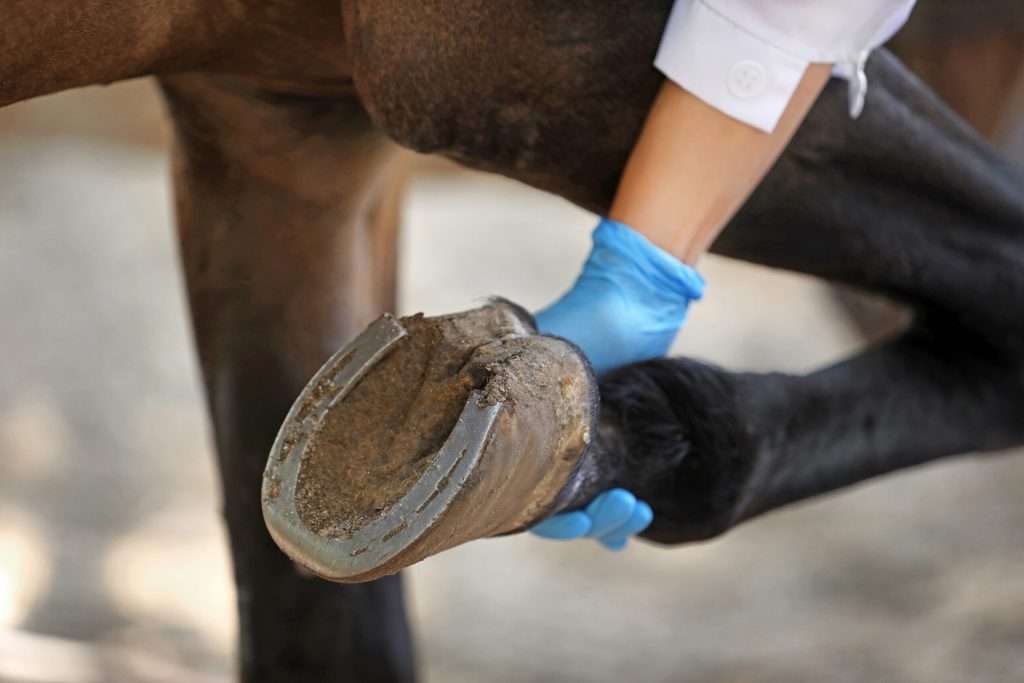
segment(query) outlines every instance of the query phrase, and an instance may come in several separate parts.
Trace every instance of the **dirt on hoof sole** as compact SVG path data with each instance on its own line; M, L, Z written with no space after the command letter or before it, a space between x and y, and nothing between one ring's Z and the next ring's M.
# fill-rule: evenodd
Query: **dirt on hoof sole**
M512 331L501 325L495 327L484 319L425 318L420 314L400 320L408 334L326 415L305 456L296 489L296 507L305 525L322 536L346 537L397 502L420 477L453 428L473 388L482 388L487 378L466 365L478 347Z

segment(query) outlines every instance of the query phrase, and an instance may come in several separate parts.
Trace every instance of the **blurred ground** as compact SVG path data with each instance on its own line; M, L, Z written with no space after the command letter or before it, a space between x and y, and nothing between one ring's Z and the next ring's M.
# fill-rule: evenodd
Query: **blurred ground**
M175 258L159 110L147 83L56 96L0 112L0 508L0 680L7 683L222 682L230 678L234 629L233 600L208 434ZM523 537L477 542L427 561L409 573L413 613L426 679L434 683L616 681L758 682L863 681L950 683L1024 681L1024 457L950 461L893 477L756 521L711 544L668 550L635 544L624 554L611 555L585 543L558 545ZM402 272L402 311L437 313L467 306L493 292L538 307L570 283L585 252L592 218L562 202L505 181L462 172L417 175L407 199ZM858 343L822 286L806 279L713 259L702 267L710 283L708 300L696 307L676 349L736 368L803 370L837 359Z

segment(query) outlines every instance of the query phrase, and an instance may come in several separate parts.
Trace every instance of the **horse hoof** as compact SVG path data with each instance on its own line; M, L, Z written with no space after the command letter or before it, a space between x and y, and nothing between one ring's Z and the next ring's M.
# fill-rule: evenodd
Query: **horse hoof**
M326 363L304 389L290 411L273 446L264 475L262 502L266 524L275 541L291 558L322 578L344 582L366 581L396 572L429 556L474 539L522 530L554 511L597 426L597 388L592 369L577 348L562 340L538 335L528 314L510 302L497 300L481 308L442 317L380 318Z

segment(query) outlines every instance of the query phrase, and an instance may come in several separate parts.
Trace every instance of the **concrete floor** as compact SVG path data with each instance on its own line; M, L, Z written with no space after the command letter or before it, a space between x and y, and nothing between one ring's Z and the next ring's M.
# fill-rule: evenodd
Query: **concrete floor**
M232 667L233 599L211 453L170 228L166 162L159 132L129 127L139 109L160 126L148 85L67 94L0 113L0 346L4 353L0 392L0 681L61 683L228 681ZM426 680L436 683L616 681L757 682L866 681L947 683L1024 681L1024 460L1013 456L952 461L908 472L763 518L711 543L669 550L634 543L624 554L609 554L588 543L554 544L524 537L475 542L426 561L410 572L412 608ZM558 200L501 179L450 173L417 176L407 197L400 312L454 310L495 292L536 308L569 285L585 252L593 218ZM710 284L707 300L695 308L676 350L737 368L806 370L840 357L858 345L822 286L807 279L709 258L702 268Z

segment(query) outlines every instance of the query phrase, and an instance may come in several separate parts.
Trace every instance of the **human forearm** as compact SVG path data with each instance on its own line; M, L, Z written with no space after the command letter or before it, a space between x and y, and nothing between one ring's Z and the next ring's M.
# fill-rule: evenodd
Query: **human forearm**
M813 63L808 69L774 132L766 133L734 119L707 104L670 81L666 81L653 107L624 172L608 217L632 227L654 243L686 263L693 264L709 247L728 221L751 194L795 133L829 77L831 66Z

